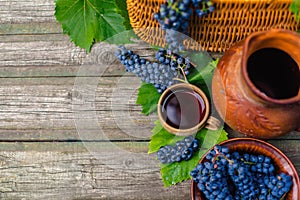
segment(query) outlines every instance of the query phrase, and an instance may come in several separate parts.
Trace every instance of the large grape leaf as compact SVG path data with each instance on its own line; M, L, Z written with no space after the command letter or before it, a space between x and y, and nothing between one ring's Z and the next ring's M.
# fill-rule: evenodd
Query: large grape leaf
M300 18L300 0L293 0L290 6L290 9L294 14L297 21L298 22Z
M93 43L99 41L103 41L109 38L118 33L125 31L123 24L123 17L117 12L117 8L115 2L111 0L56 0L55 14L56 18L62 25L63 31L68 34L73 42L78 46L85 49L89 52Z
M176 141L180 141L180 140L184 139L184 137L178 136L175 135L170 133L166 130L163 127L159 121L158 119L155 123L156 125L153 129L151 139L148 148L148 153L150 154L155 152L159 150L162 146L171 145L176 143Z
M210 97L210 92L212 79L214 71L215 70L219 60L214 60L210 59L205 56L201 56L201 54L195 54L195 56L191 57L192 61L196 64L196 68L192 69L190 74L187 77L189 83L195 85L200 88L206 94L209 99Z
M204 66L202 65L197 66L188 76L187 78L188 78L189 83L199 86L210 84L212 80L214 70L215 70L219 60L217 59L218 60L213 60L209 62L204 62L206 63Z
M138 91L138 95L137 97L136 104L138 104L142 106L142 113L146 115L148 115L156 111L159 98L160 98L161 94L159 94L156 88L151 84L146 83L142 83L142 84Z
M191 178L190 173L196 166L197 165L199 161L208 150L216 144L217 144L227 139L227 132L222 128L216 131L206 130L208 129L203 128L197 133L196 138L198 138L201 143L202 143L199 151L195 153L191 159L187 161L175 162L171 164L161 165L161 171L162 180L164 184L165 187L168 187L189 179Z
M125 28L126 29L128 30L132 29L130 22L130 21L127 9L127 5L126 0L115 0L117 8L117 11L123 18L124 19L123 24Z

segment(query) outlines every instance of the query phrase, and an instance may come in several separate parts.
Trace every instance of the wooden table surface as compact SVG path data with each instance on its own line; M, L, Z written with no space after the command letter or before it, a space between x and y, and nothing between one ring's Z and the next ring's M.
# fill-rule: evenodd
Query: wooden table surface
M62 33L61 25L56 22L54 15L54 0L32 0L22 1L12 0L8 1L0 0L0 173L0 199L143 199L190 199L189 180L170 188L164 188L160 176L158 163L153 155L147 155L147 147L156 116L147 117L140 113L142 107L135 105L136 96L139 80L125 74L122 66L116 62L104 69L100 67L96 74L92 73L96 68L92 68L91 73L80 73L88 56L83 50L74 46L67 36ZM300 133L292 132L283 137L268 141L287 154L300 173ZM231 132L230 137L240 136ZM126 105L121 99L127 99Z

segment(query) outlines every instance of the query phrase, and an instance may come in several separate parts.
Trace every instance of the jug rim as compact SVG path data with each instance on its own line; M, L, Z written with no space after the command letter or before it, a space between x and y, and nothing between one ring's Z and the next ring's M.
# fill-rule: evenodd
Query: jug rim
M300 89L299 87L298 92L295 96L288 98L278 99L267 96L265 93L258 89L250 79L249 75L248 74L247 68L248 52L247 54L250 41L256 38L261 37L265 39L269 39L275 36L273 35L279 33L284 34L288 34L294 37L298 37L299 42L300 40L300 34L297 33L293 31L282 29L270 29L272 30L262 31L256 32L249 35L245 40L244 47L243 45L242 64L242 75L244 76L245 80L246 83L253 93L262 99L266 101L278 104L291 104L295 103L300 102ZM259 48L255 50L258 50L263 48ZM298 66L300 70L300 65L298 65ZM265 48L267 47L262 47ZM277 48L280 49L282 48Z

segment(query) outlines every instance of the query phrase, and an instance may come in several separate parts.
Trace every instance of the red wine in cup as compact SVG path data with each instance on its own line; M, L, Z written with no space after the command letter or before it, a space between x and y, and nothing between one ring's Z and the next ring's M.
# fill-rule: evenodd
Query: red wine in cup
M202 121L206 111L206 106L204 101L202 97L192 89L184 88L179 88L168 93L162 104L162 117L165 119L166 123L175 128L180 129L188 129L194 127Z

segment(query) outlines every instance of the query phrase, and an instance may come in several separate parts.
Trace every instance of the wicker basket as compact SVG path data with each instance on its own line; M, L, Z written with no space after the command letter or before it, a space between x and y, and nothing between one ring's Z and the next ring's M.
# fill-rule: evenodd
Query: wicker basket
M300 29L300 23L296 21L294 16L289 9L292 0L212 0L216 9L206 17L200 18L194 15L192 17L189 29L190 37L196 41L197 41L197 45L192 45L188 42L184 42L187 48L197 50L202 49L213 52L225 52L230 46L243 39L248 35L253 32L271 29L274 28L281 28L295 31ZM161 30L157 21L153 19L153 13L158 12L159 9L164 0L127 0L127 6L131 24L136 34L143 40L153 45L160 46L165 46L164 31Z

